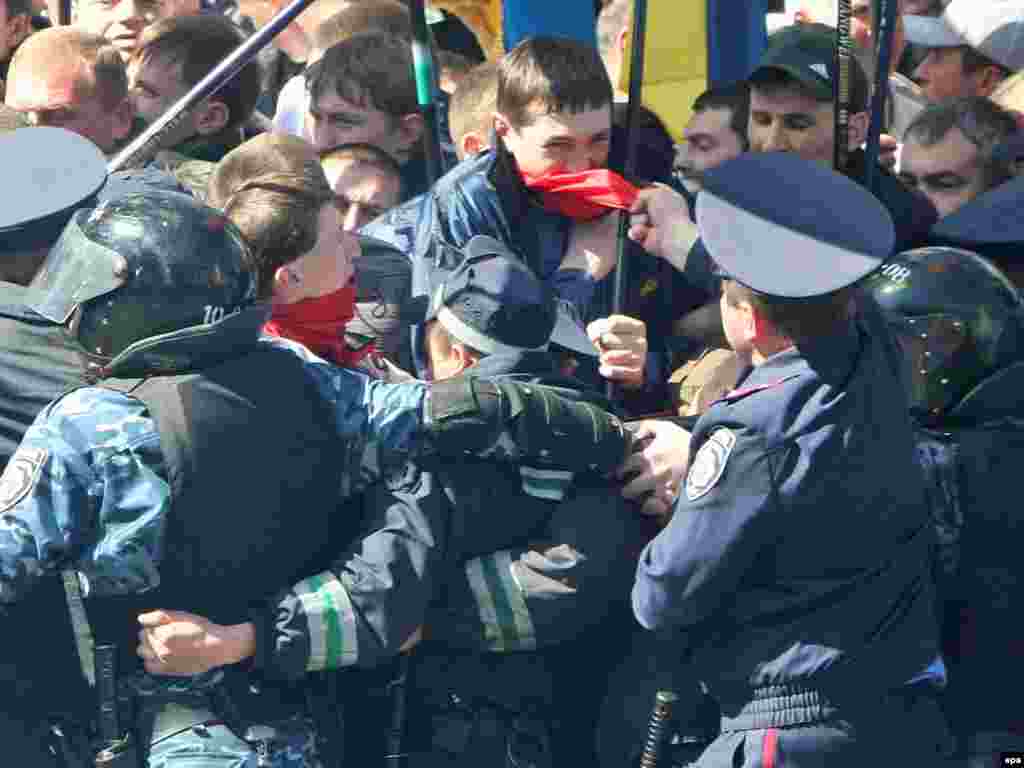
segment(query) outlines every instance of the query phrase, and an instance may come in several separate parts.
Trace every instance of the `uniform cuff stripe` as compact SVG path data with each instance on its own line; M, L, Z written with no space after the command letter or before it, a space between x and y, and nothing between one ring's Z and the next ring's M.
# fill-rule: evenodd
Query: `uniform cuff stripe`
M512 574L510 553L503 551L481 558L473 559L467 563L466 570L470 586L476 600L484 631L484 643L487 650L501 652L532 650L536 648L536 636L525 599Z
M348 594L341 582L332 573L326 572L298 583L294 590L303 608L309 631L310 654L306 667L307 671L318 671L326 669L334 669L355 664L358 658L358 644L354 614Z

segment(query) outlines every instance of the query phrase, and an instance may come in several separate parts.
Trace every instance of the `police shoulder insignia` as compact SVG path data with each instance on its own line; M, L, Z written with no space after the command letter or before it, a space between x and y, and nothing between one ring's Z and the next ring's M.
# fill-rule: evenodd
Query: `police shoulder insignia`
M44 449L31 447L20 447L9 461L0 479L0 512L6 512L22 500L37 483L42 467L49 453Z
M723 473L730 454L737 440L735 433L728 428L722 427L715 430L701 446L691 464L686 481L685 493L688 500L693 501L705 495L716 485Z

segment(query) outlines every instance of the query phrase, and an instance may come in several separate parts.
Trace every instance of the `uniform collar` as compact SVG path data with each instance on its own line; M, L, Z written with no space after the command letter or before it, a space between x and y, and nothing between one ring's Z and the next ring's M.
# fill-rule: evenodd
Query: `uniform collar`
M546 352L524 351L520 353L499 354L489 355L479 360L470 370L476 375L484 377L515 374L536 377L551 377L554 373L554 367L550 353Z
M52 325L51 321L46 319L24 304L28 294L28 289L24 286L0 280L0 316L46 325Z
M811 369L823 382L842 388L856 367L868 337L852 321L840 332L814 339L786 349L771 356L761 366L747 369L740 374L738 389L763 388Z

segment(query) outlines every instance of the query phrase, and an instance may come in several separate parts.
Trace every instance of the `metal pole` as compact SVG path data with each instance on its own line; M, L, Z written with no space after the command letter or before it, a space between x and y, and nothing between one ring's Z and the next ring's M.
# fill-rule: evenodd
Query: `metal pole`
M624 166L621 173L629 180L635 175L636 157L636 144L633 138L633 131L637 121L636 117L642 104L642 91L644 72L647 8L647 0L634 0L628 102L623 137L626 149ZM619 217L619 225L617 241L617 264L614 276L612 303L612 314L621 314L625 301L625 292L628 275L628 244L629 212L620 212ZM607 381L606 388L607 396L611 399L614 394L614 384Z
M833 85L835 110L835 128L834 167L836 171L842 173L846 171L848 165L849 143L849 114L851 85L852 45L850 30L852 13L850 0L838 0L838 15L836 33L836 77Z
M188 112L203 100L214 94L228 82L303 11L311 4L314 0L294 0L264 26L239 46L205 77L108 163L108 172L114 172L133 165L141 165L150 160L161 148L161 143L169 132L173 131L185 118Z
M423 142L428 182L432 185L442 175L439 124L434 95L436 84L433 65L432 49L425 11L425 0L411 0L410 4L413 38L412 44L414 75L416 84L418 105L424 122Z
M898 10L896 0L875 0L875 38L877 42L876 75L871 106L871 118L866 143L864 185L868 190L873 192L877 171L880 137L884 120L889 76Z

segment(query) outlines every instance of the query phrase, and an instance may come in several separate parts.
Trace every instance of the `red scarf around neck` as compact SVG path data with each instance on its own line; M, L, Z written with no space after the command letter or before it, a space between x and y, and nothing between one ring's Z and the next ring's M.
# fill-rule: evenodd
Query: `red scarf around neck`
M354 279L340 290L330 294L289 304L274 304L270 321L263 328L268 334L285 338L301 343L317 355L341 366L352 367L373 350L372 344L355 351L346 343L344 335L346 326L355 316L356 289Z
M628 211L637 197L638 189L612 170L598 169L572 173L567 173L555 169L536 176L525 173L520 174L522 181L529 190L538 193L544 209L576 220L586 221L597 218L615 209Z

